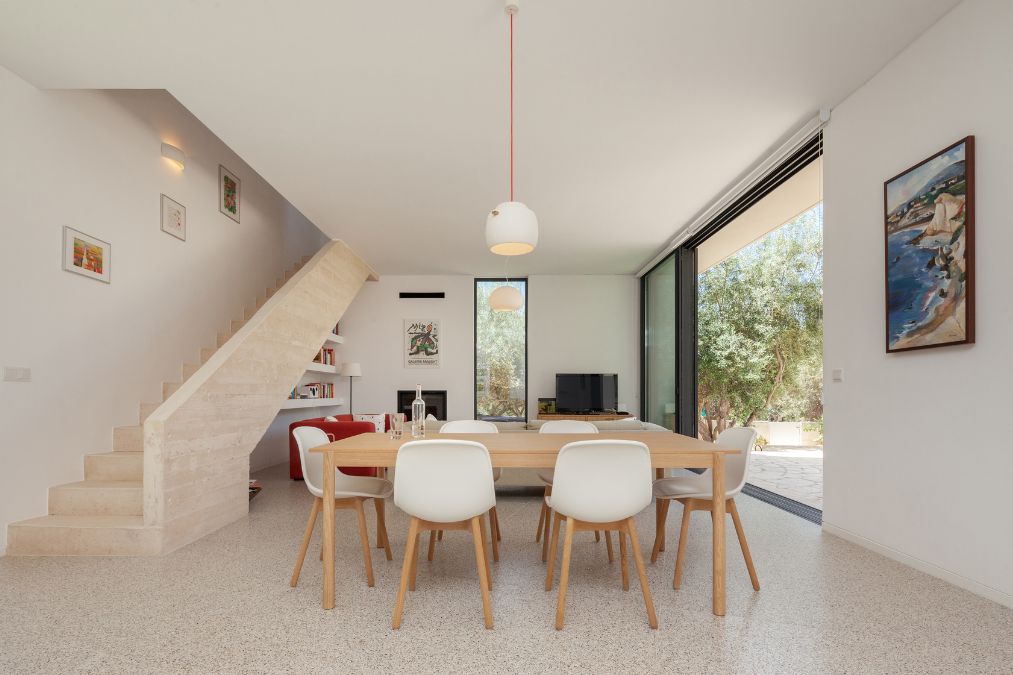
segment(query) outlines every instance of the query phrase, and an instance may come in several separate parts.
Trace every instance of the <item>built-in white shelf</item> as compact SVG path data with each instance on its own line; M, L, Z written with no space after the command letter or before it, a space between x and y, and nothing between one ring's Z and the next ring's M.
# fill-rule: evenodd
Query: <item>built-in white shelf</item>
M342 336L336 335L332 333L327 337L325 341L338 344L344 344L344 337Z
M338 374L338 367L335 365L329 365L312 362L307 367L307 371L317 372L331 374Z
M283 409L313 408L316 407L341 406L345 404L344 399L340 398L318 398L314 399L287 399L281 407Z

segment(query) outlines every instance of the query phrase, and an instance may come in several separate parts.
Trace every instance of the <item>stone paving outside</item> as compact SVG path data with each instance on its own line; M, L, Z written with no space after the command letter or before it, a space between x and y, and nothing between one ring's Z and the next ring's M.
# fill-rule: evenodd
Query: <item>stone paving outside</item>
M813 507L822 510L823 478L823 452L822 447L767 446L763 451L754 451L751 457L747 482L770 491Z

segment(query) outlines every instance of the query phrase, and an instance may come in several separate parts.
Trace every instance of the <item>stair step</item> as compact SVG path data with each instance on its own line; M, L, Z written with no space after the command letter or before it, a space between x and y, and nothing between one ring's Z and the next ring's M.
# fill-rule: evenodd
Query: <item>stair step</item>
M143 452L143 426L135 426L115 427L113 430L113 452Z
M88 454L84 458L85 476L86 480L106 481L139 481L143 479L143 452L115 452Z
M218 333L216 344L220 348L232 337L232 333L223 333Z
M259 307L258 303L257 307L253 307L247 308L244 312L244 320L248 322L256 313Z
M245 321L232 320L230 328L231 328L231 333L234 334L240 330L245 324Z
M15 523L8 525L8 543L7 554L14 556L42 555L158 555L160 542L158 529L144 527L143 516L89 515L48 515Z
M181 382L163 382L162 389L163 398L163 402L170 397L173 393L179 389L182 384Z
M201 366L201 364L183 364L182 369L182 376L184 381L192 377Z
M49 490L49 515L100 515L139 516L143 515L143 489L141 480L121 481L86 480L52 487Z
M147 419L162 403L141 403L139 406L139 422L142 426Z
M200 351L200 359L202 365L208 361L218 349L212 348L202 348Z

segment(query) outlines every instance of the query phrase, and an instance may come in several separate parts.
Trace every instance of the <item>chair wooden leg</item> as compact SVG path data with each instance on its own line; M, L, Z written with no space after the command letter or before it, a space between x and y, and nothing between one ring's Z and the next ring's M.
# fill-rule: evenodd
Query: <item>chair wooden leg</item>
M413 553L411 571L409 583L409 590L414 592L416 585L418 559L421 553L421 546L420 542L421 538L421 531L416 533L416 540L413 549Z
M498 537L498 531L497 520L494 506L489 512L489 521L490 533L493 555L493 562L499 562Z
M488 563L484 550L484 534L482 530L482 520L480 516L471 519L471 529L475 551L476 561L479 577L483 606L485 626L488 630L493 628L493 619L491 607L489 575L488 570Z
M545 519L546 506L544 500L543 500L541 504L538 526L536 533L535 543L537 543L541 541L542 532Z
M759 591L760 587L758 579L753 563L744 531L737 509L734 498L728 501L728 509L731 514L747 569L749 574L752 585L755 591Z
M606 546L607 550L608 560L610 564L614 562L614 555L611 535L610 531L606 530L605 533Z
M550 523L555 527L555 513L546 505L546 521L542 549L542 562L546 562L548 553L550 546L549 539Z
M427 555L427 561L432 562L435 548L437 532L434 530L430 530L429 535L429 539Z
M689 503L683 503L683 511L677 555L675 571L673 579L673 588L677 590L680 588L685 557L686 547L691 509Z
M661 551L663 551L665 540L665 527L667 520L667 516L671 500L667 499L662 500L658 499L661 504L661 508L656 513L656 535L654 544L651 555L651 564L655 563Z
M437 541L442 541L443 537L443 530L439 530L437 534Z
M485 563L487 582L490 589L492 585L491 576L491 571L489 558L488 545L485 536L486 535L485 528L485 520L479 516L479 522L480 532L482 536L483 556ZM495 547L495 542L493 539L493 544Z
M623 591L629 591L629 569L627 559L627 550L626 537L623 531L618 530L619 541L622 581Z
M377 522L377 548L383 548L385 551L385 556L388 561L392 560L392 553L386 528L385 517L385 500L381 499L374 499L374 504L376 512Z
M496 541L502 541L500 526L498 519L498 512L495 506L492 509L492 514L493 524L495 527L495 537ZM498 556L495 560L498 561Z
M568 517L564 544L563 555L561 563L560 584L557 606L555 628L561 630L564 624L565 604L571 558L573 534L574 534L574 522L573 518Z
M556 554L558 546L558 538L561 519L558 514L550 511L550 516L553 520L551 543L549 546L549 556L547 568L547 574L545 584L545 591L551 591L553 583L553 579ZM547 536L546 541L549 541Z
M594 534L595 538L595 542L598 543L600 542L600 531L596 530L595 530Z
M409 578L411 576L412 562L415 556L415 547L419 525L418 518L412 516L410 523L407 542L405 550L398 592L393 615L392 624L392 629L399 629L401 624L404 602L408 584Z
M355 502L355 508L358 518L360 539L362 547L367 580L367 586L374 587L374 577L371 559L369 536L363 506L363 499L357 499Z
M647 579L646 570L641 551L633 517L626 520L626 531L630 539L634 561L636 566L641 587L648 615L649 624L652 629L658 629L658 622Z
M314 498L300 550L298 555L290 582L290 586L296 587L300 576L302 566L305 558L315 525L316 520L321 509L322 501L320 498ZM323 550L321 546L321 556Z

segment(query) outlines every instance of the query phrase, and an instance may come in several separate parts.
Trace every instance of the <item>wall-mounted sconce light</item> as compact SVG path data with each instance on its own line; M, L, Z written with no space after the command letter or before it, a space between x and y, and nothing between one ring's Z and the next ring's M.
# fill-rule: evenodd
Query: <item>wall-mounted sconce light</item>
M181 149L170 144L162 142L161 147L161 155L181 170L185 168L186 155Z

